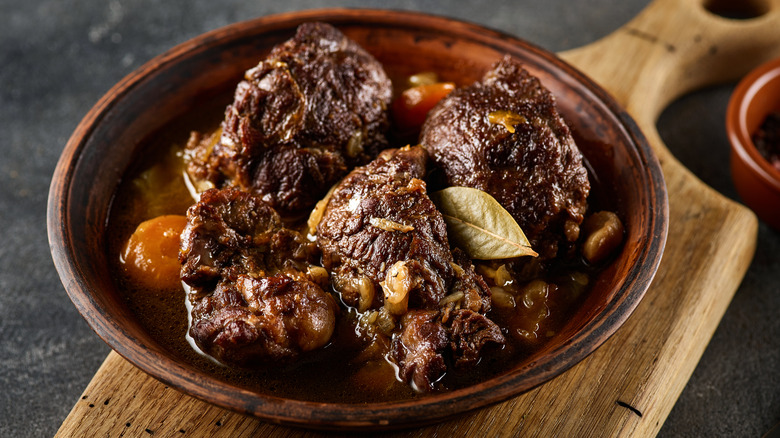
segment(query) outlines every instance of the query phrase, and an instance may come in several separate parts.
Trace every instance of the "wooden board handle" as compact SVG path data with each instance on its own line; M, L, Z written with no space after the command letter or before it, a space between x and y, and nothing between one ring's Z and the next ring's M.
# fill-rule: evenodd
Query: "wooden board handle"
M748 19L731 19L722 17L708 10L705 5L719 2L704 0L655 0L635 18L605 38L583 47L562 53L563 58L585 72L615 97L641 125L654 124L661 111L673 100L691 91L706 86L735 80L760 63L780 55L780 0L744 0L739 7L749 8L760 16Z

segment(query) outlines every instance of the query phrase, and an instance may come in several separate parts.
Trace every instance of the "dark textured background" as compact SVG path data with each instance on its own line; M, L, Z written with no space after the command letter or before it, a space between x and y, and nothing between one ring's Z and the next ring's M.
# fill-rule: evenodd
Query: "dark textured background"
M446 1L429 0L337 1L322 3L312 0L261 1L105 0L0 0L0 437L52 436L110 350L89 328L68 299L51 261L46 236L45 215L48 187L58 157L73 129L99 97L120 79L151 58L192 37L230 23L277 12L327 6L354 6L420 10L469 20L519 36L554 52L587 44L615 30L645 7L645 0L564 0ZM660 433L664 436L761 436L780 419L780 233L761 224L755 259L696 370ZM728 145L722 120L733 83L685 96L665 111L658 123L661 135L674 154L701 179L728 197L737 198L728 173Z

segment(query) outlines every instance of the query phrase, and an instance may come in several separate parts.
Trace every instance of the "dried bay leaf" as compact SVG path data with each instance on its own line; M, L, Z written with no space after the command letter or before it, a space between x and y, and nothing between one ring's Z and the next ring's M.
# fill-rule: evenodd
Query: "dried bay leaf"
M451 241L465 251L471 258L485 260L509 258L538 255L532 248L521 228L510 214L489 194L481 190L465 187L450 187L431 194L431 198L441 212L448 227L448 234Z

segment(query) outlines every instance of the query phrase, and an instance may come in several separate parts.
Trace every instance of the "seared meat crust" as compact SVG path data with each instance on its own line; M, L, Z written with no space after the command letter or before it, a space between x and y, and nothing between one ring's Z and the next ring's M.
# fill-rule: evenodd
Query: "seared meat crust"
M575 144L568 127L558 113L553 95L515 59L507 55L476 84L452 92L431 111L421 131L420 142L428 151L436 165L442 169L449 185L473 187L489 193L513 215L540 256L547 259L556 256L559 244L576 240L580 223L587 208L586 200L590 187L582 156Z
M505 344L505 339L498 325L484 315L468 309L456 309L448 308L440 311L424 310L411 310L402 317L400 334L393 339L391 350L391 358L399 367L399 376L416 389L422 391L431 391L447 370L448 363L457 368L464 369L475 366L480 360L482 350L489 345L499 346Z
M294 38L274 48L265 60L246 72L244 80L237 85L233 103L227 107L218 139L195 135L188 145L190 161L187 171L197 184L207 180L216 187L232 186L255 193L284 216L297 216L311 208L326 190L353 167L371 160L387 145L386 134L389 125L387 111L392 96L392 86L381 64L358 45L332 26L322 23L307 23L300 26Z
M389 268L402 260L410 276L417 278L409 297L411 307L435 308L447 292L453 278L452 257L447 238L446 223L427 194L424 178L427 158L425 151L418 147L384 151L375 161L352 171L337 187L331 196L317 230L317 241L323 253L323 265L332 273L334 285L339 289L346 304L358 307L359 295L350 285L367 278L378 292ZM369 307L376 307L382 304L381 294L376 294L378 300Z
M458 309L448 321L450 336L450 346L455 367L460 368L466 368L476 365L481 358L480 353L485 346L491 344L502 345L505 341L502 333L498 325L484 315L467 309Z
M316 246L299 233L282 227L280 218L268 205L253 195L233 189L210 189L202 194L200 200L187 211L188 223L183 233L180 255L182 280L190 287L188 298L193 307L190 334L202 350L223 362L246 365L272 360L288 360L327 343L334 329L337 306L332 296L322 289L327 286L327 273L313 265L319 256Z
M232 281L221 281L213 293L197 301L192 312L193 323L190 329L190 334L202 350L223 362L247 366L266 361L285 361L296 357L301 353L321 347L329 341L335 326L335 300L315 283L306 278L294 279L281 274L259 278L241 274Z
M433 389L435 382L439 380L446 370L446 364L443 353L449 342L446 330L441 323L439 311L430 311L418 310L408 312L402 319L402 328L401 335L395 338L392 347L393 360L399 365L399 376L402 380L411 384L415 389L425 391Z
M365 289L392 293L402 290L409 295L408 308L404 309L399 333L393 338L390 358L399 366L399 377L420 391L431 391L450 365L463 368L476 364L483 347L490 343L503 345L505 340L496 324L485 316L491 307L490 289L481 277L475 273L471 260L459 249L450 250L443 217L428 196L424 179L426 171L427 154L421 147L407 147L401 149L384 151L376 160L353 171L336 187L329 200L317 229L317 241L323 253L323 265L331 271L333 284L346 304L365 310L380 307L387 298L381 292L371 295L372 303L362 303Z

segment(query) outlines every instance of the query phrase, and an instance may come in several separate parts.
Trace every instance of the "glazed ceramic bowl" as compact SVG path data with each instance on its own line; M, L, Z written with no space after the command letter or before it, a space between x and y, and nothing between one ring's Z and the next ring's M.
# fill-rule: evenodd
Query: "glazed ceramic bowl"
M780 57L761 65L752 71L741 80L732 95L727 109L726 126L731 147L730 162L733 181L742 200L763 220L774 228L780 230L780 170L772 166L757 150L752 140L753 135L763 123L769 113L780 110Z
M638 127L610 96L588 78L552 54L516 38L467 23L417 13L340 9L299 12L262 18L225 27L185 43L156 58L129 75L106 94L85 117L66 146L54 175L48 206L49 237L53 258L69 297L97 334L123 357L155 378L184 392L217 405L275 422L315 428L393 428L428 423L504 400L546 382L578 363L611 336L631 314L647 289L661 259L666 237L668 214L665 186L659 165ZM291 37L299 23L316 20L331 23L372 53L395 79L423 71L438 71L442 79L463 85L473 82L506 53L514 55L553 92L593 172L593 184L600 187L626 225L626 242L616 257L594 280L592 290L573 318L541 350L519 362L504 373L472 386L404 401L358 404L322 403L282 398L245 389L204 373L178 358L166 345L146 332L124 302L108 268L106 222L120 179L126 174L149 136L191 111L195 111L234 88L246 69L255 65L274 45Z

